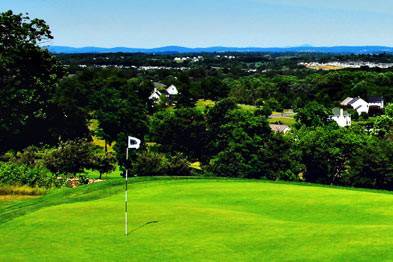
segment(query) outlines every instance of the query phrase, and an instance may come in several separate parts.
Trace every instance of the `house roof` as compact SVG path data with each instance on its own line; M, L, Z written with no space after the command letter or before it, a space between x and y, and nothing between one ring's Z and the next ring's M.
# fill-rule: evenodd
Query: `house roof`
M166 89L167 93L171 95L177 95L179 93L175 85L172 85Z
M340 105L347 106L349 103L350 102L354 99L352 97L348 97L340 103L342 104Z
M358 97L357 98L353 98L350 102L347 103L350 105L351 105L360 100L362 98Z
M284 133L290 130L289 126L285 125L269 124L271 125L269 125L272 131L280 133Z
M155 82L153 83L155 88L160 89L166 88L166 85L159 82Z
M384 102L384 98L382 97L375 96L373 97L369 97L368 101L370 102L368 103L382 103Z

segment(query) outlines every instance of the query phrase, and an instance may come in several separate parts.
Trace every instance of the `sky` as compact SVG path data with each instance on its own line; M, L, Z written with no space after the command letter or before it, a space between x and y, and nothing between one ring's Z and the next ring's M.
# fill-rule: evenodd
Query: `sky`
M55 38L48 44L78 47L84 46L149 48L172 45L192 47L226 46L231 47L284 47L305 45L324 46L347 45L378 45L393 46L393 1L387 0L0 0L0 11L11 10L24 13L28 12L30 16L45 19L50 26Z

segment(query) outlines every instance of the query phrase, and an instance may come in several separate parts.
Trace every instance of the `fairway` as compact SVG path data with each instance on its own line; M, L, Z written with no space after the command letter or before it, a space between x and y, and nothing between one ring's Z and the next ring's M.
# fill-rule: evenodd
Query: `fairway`
M121 179L113 179L102 184L52 192L40 199L21 200L0 205L0 261L151 261L329 261L354 261L393 260L393 195L383 192L334 188L327 187L242 180L195 179L131 180L129 199L129 237L124 237L123 220L124 197Z

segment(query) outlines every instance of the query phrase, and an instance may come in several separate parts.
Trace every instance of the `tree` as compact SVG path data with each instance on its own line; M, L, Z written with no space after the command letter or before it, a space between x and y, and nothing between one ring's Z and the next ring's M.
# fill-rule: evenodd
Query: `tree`
M102 174L106 174L115 169L115 158L111 153L101 152L101 150L98 151L100 152L96 152L93 157L92 161L91 168L98 171L100 175L98 179L102 179Z
M86 169L94 166L94 155L97 149L97 147L87 141L88 140L80 139L78 140L73 140L59 143L59 146L46 156L45 163L47 168L54 173L59 174L63 174L70 175L75 177L77 173L81 173Z
M377 117L375 118L374 123L373 133L378 136L382 138L392 138L393 132L393 104L390 104L386 106L385 110L385 114Z
M23 148L31 144L46 143L56 143L60 136L55 133L53 128L60 120L53 116L64 115L52 100L56 84L63 75L63 69L56 60L47 50L41 48L40 45L46 41L53 38L48 25L42 19L32 19L21 14L14 14L11 10L0 14L0 133L0 153L10 148Z
M150 127L150 133L154 141L162 145L164 150L172 153L181 152L193 159L197 160L204 157L207 139L206 124L203 113L194 108L182 108L174 110L170 109L156 113L151 117L149 125Z
M297 174L301 169L298 161L299 157L292 151L290 141L279 135L272 134L268 125L267 118L246 111L235 109L224 116L227 122L220 127L220 135L215 142L219 151L211 160L209 166L209 170L218 176L223 176L249 178L263 178L293 180L297 178Z
M114 77L116 78L107 79L107 84L96 92L93 103L93 107L95 110L95 116L98 121L101 134L106 143L111 144L115 141L117 142L115 149L118 160L123 162L124 158L124 153L126 149L127 137L129 135L135 136L143 140L144 136L147 131L147 103L149 84L145 81L138 78L134 78L127 81Z
M326 107L316 102L310 102L303 108L298 110L298 111L295 117L297 124L298 127L302 126L311 127L316 127L326 125L329 121L329 112Z

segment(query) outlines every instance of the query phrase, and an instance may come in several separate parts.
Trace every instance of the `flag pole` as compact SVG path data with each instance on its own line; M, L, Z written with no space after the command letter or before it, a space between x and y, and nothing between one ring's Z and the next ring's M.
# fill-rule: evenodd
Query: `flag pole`
M128 137L128 143L126 151L126 162L125 166L126 170L125 171L125 235L128 236L128 172L129 166L128 162L129 156L129 149L135 149L135 150L139 149L141 144L141 140L137 138L129 136Z
M128 148L127 146L126 153L126 165L125 182L125 234L127 237L128 233L128 165Z

